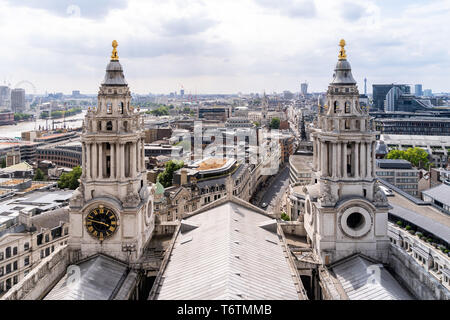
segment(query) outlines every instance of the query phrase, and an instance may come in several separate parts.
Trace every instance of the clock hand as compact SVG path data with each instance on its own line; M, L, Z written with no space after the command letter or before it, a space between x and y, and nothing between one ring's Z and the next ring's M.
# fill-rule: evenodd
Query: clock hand
M100 224L104 225L108 227L110 227L110 225L102 222L90 219L86 219L89 221Z

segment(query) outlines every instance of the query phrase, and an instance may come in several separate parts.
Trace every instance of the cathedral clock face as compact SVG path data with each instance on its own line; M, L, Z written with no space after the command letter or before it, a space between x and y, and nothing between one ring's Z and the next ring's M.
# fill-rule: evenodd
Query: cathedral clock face
M95 237L102 241L107 238L114 234L118 227L118 221L117 216L112 209L100 205L96 208L92 209L88 214L85 219L85 225L89 233Z

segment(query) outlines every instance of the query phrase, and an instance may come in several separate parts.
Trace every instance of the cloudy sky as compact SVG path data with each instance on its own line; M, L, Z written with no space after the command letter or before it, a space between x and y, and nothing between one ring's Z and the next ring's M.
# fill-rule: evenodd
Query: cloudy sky
M134 93L166 93L184 88L187 93L280 92L284 90L299 91L300 82L308 81L310 91L325 91L331 79L338 52L338 42L343 37L347 43L347 55L353 69L353 73L362 93L364 76L368 79L369 93L373 83L421 83L435 92L450 91L450 0L233 0L173 0L159 1L137 0L0 0L0 38L2 42L0 53L0 83L9 82L13 86L23 80L32 82L40 94L46 91L70 93L77 89L85 93L96 93L111 53L111 43L114 38L119 42L118 52L129 85Z

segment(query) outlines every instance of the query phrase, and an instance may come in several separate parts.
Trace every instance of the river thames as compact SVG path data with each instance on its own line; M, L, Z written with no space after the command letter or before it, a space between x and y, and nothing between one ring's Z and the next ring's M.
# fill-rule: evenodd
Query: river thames
M20 122L16 125L12 125L0 126L0 138L21 138L21 133L24 131L38 130L39 126L43 129L47 128L47 125L51 130L52 122L54 120L54 129L61 128L63 127L63 118L51 120L40 119L36 121L24 122ZM82 125L82 121L87 111L83 109L82 113L72 116L66 118L66 128L71 128L71 129L79 127Z

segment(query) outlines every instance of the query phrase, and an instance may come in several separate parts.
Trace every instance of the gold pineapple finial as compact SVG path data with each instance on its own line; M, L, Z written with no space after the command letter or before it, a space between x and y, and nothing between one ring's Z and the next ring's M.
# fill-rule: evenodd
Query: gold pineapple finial
M115 61L119 60L117 49L118 43L116 40L113 40L112 45L113 49L111 57L111 60L115 60Z
M344 48L346 44L345 40L343 39L341 39L339 43L340 48L341 47L338 58L340 59L338 60L343 60L347 58L346 53Z

